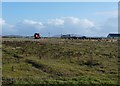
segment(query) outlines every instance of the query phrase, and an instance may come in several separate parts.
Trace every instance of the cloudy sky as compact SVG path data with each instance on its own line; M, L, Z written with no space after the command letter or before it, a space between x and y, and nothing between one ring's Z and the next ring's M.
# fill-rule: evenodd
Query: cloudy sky
M116 2L3 2L2 5L2 16L0 16L0 26L2 26L2 35L32 35L36 32L39 32L42 36L46 36L50 35L48 34L49 32L51 36L55 35L64 34L73 34L89 36L96 36L100 37L101 36L105 37L106 36L110 33L117 33L118 31L118 24L117 26L118 21L118 17L117 13L118 9L118 3Z

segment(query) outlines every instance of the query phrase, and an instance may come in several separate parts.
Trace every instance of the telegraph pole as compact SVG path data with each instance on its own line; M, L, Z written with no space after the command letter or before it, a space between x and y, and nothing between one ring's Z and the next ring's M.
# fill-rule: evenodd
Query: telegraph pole
M48 37L50 37L50 31L48 34Z

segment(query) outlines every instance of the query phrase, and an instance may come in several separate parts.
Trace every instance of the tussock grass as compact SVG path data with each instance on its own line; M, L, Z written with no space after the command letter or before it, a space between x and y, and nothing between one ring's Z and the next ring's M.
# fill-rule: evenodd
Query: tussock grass
M3 84L58 84L56 85L63 84L72 84L76 85L83 84L117 84L118 76L118 52L117 48L118 46L117 42L96 41L81 40L55 39L40 39L36 40L32 39L3 39L2 47L3 47L2 51L3 55L2 59L3 65Z

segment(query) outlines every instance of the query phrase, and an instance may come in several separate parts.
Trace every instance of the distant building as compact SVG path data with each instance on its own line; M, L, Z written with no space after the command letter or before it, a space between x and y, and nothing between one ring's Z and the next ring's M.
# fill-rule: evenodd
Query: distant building
M120 38L120 34L108 34L107 38Z
M61 35L61 38L70 38L72 36L69 34L65 35Z

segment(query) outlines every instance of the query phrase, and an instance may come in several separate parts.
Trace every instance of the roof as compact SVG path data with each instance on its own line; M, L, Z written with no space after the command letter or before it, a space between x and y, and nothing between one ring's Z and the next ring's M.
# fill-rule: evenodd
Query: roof
M109 34L108 37L120 37L120 34Z

